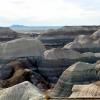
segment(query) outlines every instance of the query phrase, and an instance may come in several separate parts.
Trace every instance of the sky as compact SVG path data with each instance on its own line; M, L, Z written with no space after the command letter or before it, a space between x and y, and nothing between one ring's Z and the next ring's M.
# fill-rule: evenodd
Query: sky
M0 26L9 26L15 24L31 26L56 26L73 25L99 25L100 23L100 0L0 0Z

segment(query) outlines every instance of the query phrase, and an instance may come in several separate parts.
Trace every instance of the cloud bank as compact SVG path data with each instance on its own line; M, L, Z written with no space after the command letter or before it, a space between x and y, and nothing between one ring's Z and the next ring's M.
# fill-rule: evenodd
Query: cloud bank
M95 24L96 25L100 24L100 4L100 0L0 0L0 25L9 25L16 24L33 25L40 25L38 26L45 25L80 25L91 25Z

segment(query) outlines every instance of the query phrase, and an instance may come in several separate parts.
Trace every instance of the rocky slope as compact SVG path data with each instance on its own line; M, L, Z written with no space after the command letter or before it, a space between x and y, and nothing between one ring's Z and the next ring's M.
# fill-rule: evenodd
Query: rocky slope
M5 43L1 43L0 46L0 59L6 59L20 57L35 56L43 56L43 52L45 51L45 48L39 40L31 38L20 38L18 39L14 39L16 40L9 41Z
M71 65L75 63L76 62L80 61L87 62L92 64L96 62L96 61L100 59L99 53L85 52L87 53L80 53L74 50L65 49L61 48L52 48L54 49L46 50L44 53L44 58L38 59L37 62L37 66L40 73L47 79L48 79L48 81L52 83L56 83L59 78L59 77L63 71Z
M100 26L67 26L54 30L48 30L47 32L41 33L39 37L38 38L44 43L47 48L56 47L61 47L65 45L65 44L70 42L74 40L74 38L78 35L90 35L98 29L100 28Z
M19 37L18 33L17 33L9 28L10 27L0 27L0 42L7 41L15 39Z
M15 40L5 43L3 43L1 47L3 50L2 50L4 53L1 52L1 60L4 65L4 62L5 60L7 64L10 61L14 60L19 61L29 68L29 69L33 70L33 76L31 77L35 77L36 74L38 78L33 80L39 80L39 77L42 76L41 79L45 79L47 82L55 84L59 78L63 71L71 65L78 61L82 61L91 63L95 63L96 61L100 59L100 54L98 53L87 52L85 53L80 53L74 50L72 50L61 48L54 48L50 50L46 50L45 52L45 48L39 40L35 39L26 39L24 38ZM5 71L6 73L6 68L5 66L3 70L1 66L1 70ZM22 46L26 44L28 45L24 47ZM35 85L36 83L32 80ZM17 46L17 50L16 52L16 48ZM4 47L6 50L3 49ZM7 70L10 71L12 70ZM7 59L8 58L10 59ZM2 77L2 74L1 75Z
M45 97L35 86L28 82L24 82L19 84L18 84L12 87L0 90L0 100L39 100L44 99L45 100Z
M72 89L72 93L70 97L71 98L98 98L99 100L100 96L100 81L99 81L86 85L74 85Z
M80 35L75 38L74 41L69 43L64 46L65 49L72 49L82 52L100 52L100 39L98 35L97 39L94 35L96 34L94 32L92 35L88 36L84 35ZM98 34L99 34L99 33L98 32ZM94 37L94 38L93 39L93 37Z
M72 89L73 85L78 84L88 84L94 82L98 80L100 80L100 75L99 77L100 69L100 64L91 64L82 62L78 62L74 64L68 68L63 72L54 88L51 93L51 96L56 96L61 97L70 96L72 92Z
M99 30L91 35L90 30L94 31L98 28L96 27L64 27L60 29L58 29L62 31L61 32L60 34L57 29L57 33L53 33L49 30L50 34L43 34L37 38L36 39L30 38L23 38L17 39L3 43L0 43L0 87L4 88L0 91L0 100L25 100L32 99L40 100L45 97L44 92L52 98L53 97L68 97L72 98L79 97L99 97L99 84L100 82L95 82L100 80L100 45ZM50 42L52 39L58 39L57 46L59 47L59 43L62 43L62 41L59 41L61 38L66 40L68 40L63 37L65 36L68 38L73 35L75 39L74 40L73 42L69 43L62 48L53 48L48 50L46 50L44 45L43 44L47 43L48 46L48 41L44 42L40 42L41 38L45 40L46 39L51 39ZM57 42L52 41L51 46L52 47ZM48 89L52 90L48 92L47 91ZM62 32L63 29L65 33ZM84 33L86 35L81 35ZM28 82L23 82L25 81L30 81Z

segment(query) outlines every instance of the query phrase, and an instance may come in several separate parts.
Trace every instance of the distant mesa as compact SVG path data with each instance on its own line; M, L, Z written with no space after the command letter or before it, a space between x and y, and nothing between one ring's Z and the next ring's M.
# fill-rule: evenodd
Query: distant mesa
M19 25L13 25L10 27L14 28L12 27L20 28L27 27L29 26Z
M34 33L34 34L36 33L41 34L39 33L44 32L48 30L49 29L56 29L60 27L56 26L32 26L18 25L14 25L10 26L11 29L17 32L22 33Z

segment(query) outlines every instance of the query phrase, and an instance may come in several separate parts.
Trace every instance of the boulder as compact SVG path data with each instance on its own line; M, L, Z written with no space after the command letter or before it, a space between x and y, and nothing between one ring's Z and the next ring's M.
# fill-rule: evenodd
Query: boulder
M24 82L11 87L4 89L0 90L0 100L43 100L41 99L45 100L45 97L35 86L30 83L26 81Z
M90 84L84 85L74 85L72 89L72 93L70 97L71 98L100 98L100 81L95 82Z

